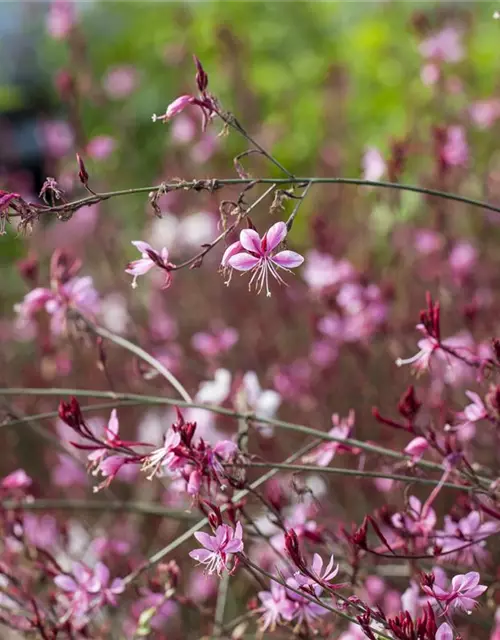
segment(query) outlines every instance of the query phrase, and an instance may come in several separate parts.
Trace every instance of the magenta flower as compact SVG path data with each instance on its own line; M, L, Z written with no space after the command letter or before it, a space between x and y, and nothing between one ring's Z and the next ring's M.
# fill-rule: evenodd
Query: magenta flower
M23 469L18 469L4 477L0 482L0 488L10 490L17 489L26 489L31 486L32 480L26 473Z
M339 571L339 565L334 565L334 557L332 553L329 562L323 572L323 560L319 554L314 553L312 566L308 574L298 571L294 573L294 579L301 587L308 586L312 587L317 596L321 594L323 589L321 584L328 583L335 578Z
M444 516L444 530L437 531L440 541L440 545L444 554L445 553L442 560L460 562L467 565L473 565L487 560L489 555L486 549L486 538L499 531L499 525L491 521L482 523L479 511L471 511L468 515L462 518L457 523L449 516ZM468 544L472 542L476 544Z
M453 640L454 637L452 629L449 624L445 622L439 627L437 631L435 636L435 640Z
M410 441L410 443L405 447L404 452L411 456L413 464L420 461L425 453L429 447L429 443L424 437L418 436Z
M326 441L313 450L313 451L302 458L303 463L308 464L314 464L324 467L328 466L338 452L345 452L358 453L359 449L354 448L337 441ZM333 427L328 433L333 437L343 440L350 438L354 427L355 419L355 414L352 409L346 418L340 418L338 414L332 414L332 421Z
M22 302L15 305L14 309L18 315L18 324L21 328L30 327L37 313L43 309L52 317L50 325L53 335L60 335L66 327L66 315L68 310L72 308L92 317L99 311L99 296L93 285L92 277L74 277L64 283L54 281L52 289L42 288L35 288L25 296Z
M195 549L189 553L190 557L196 560L201 564L206 565L208 574L212 574L215 572L220 576L223 570L228 570L227 562L229 556L243 551L242 527L239 521L234 530L231 526L223 524L218 526L215 532L215 536L211 536L204 532L198 532L194 534L195 538L202 544L204 548Z
M269 273L281 284L285 284L278 272L278 268L288 271L293 268L300 266L304 260L303 256L295 252L286 250L273 254L274 251L287 235L287 228L285 222L277 222L261 237L254 229L246 229L241 231L239 240L228 247L222 257L221 264L223 268L229 268L244 272L254 271L249 284L249 289L255 280L259 294L265 285L267 296L272 296L269 287Z
M287 597L287 593L285 587L275 581L271 582L270 591L262 591L257 594L262 604L262 606L256 610L263 613L259 621L260 631L263 632L269 629L270 633L274 631L277 625L292 619L295 611L294 603Z
M110 419L105 429L105 443L112 447L119 442L118 436L119 430L119 423L116 409L113 409L111 413ZM109 451L108 446L96 449L89 454L88 458L91 462L98 463Z
M439 602L445 605L444 613L448 613L450 609L461 609L469 615L477 604L475 600L487 590L487 586L479 584L480 576L478 572L473 571L466 574L457 575L452 578L451 588L448 591L436 585L432 587L423 586L424 591L435 598Z
M168 262L168 251L165 247L159 252L153 249L148 243L141 241L132 241L132 243L141 253L141 258L131 262L127 265L126 273L133 275L132 288L137 288L137 277L144 275L150 271L155 265L166 272L166 278L162 288L166 288L170 286L171 280L170 270L174 265Z

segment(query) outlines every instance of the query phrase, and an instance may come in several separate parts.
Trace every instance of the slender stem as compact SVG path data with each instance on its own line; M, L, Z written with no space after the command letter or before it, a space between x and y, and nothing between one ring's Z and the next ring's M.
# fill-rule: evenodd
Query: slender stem
M101 500L96 501L79 499L38 499L33 502L22 502L15 500L8 500L0 501L0 509L11 510L36 511L48 511L52 510L63 511L71 511L124 512L170 518L177 520L184 520L191 521L198 518L196 514L181 510L167 508L160 505L152 504L141 502L122 502L110 500L105 501Z
M326 467L314 465L299 465L270 462L248 462L241 466L250 467L264 468L268 467L299 472L309 472L330 474L355 477L382 478L402 482L444 487L461 491L471 491L471 487L464 486L457 484L445 482L443 483L439 480L399 474L394 474L372 471L334 467Z
M334 436L327 432L320 431L306 426L257 415L250 413L246 414L237 412L223 407L189 402L164 397L94 390L55 388L46 389L42 388L16 388L4 389L0 388L0 396L15 395L31 395L50 396L71 395L78 397L108 398L117 401L123 400L128 401L136 401L143 404L177 406L181 408L197 408L238 419L242 418L264 424L268 424L275 427L309 435L321 440L342 443L371 453L385 456L396 460L408 462L410 457L397 451L373 444L350 438L344 439ZM440 464L422 460L414 463L418 467L443 473L444 467ZM484 476L477 476L477 480L490 484L492 479Z
M223 635L224 629L224 614L227 600L229 585L229 579L230 577L228 572L226 572L219 581L214 621L213 638L219 638Z
M435 189L393 182L367 180L359 178L323 177L295 177L282 179L272 178L240 178L180 181L157 185L112 191L86 197L75 201L52 207L37 207L38 214L52 213L63 213L76 210L114 197L160 191L193 190L197 191L204 190L212 191L217 188L234 185L246 185L251 183L262 184L290 185L295 184L340 184L407 191L454 201L495 212L500 213L500 206L496 206L487 202ZM14 212L9 214L10 217L17 217L22 214Z
M273 164L290 178L293 179L294 177L279 161L262 147L257 141L253 139L239 122L233 114L224 114L217 110L216 113L226 124L234 129L244 137L251 144L266 158Z
M142 565L128 575L124 579L125 584L130 584L140 575L145 571L159 562L170 553L179 547L186 541L190 539L194 533L204 528L210 521L205 517L171 542L153 555ZM279 471L273 469L263 475L252 483L248 489L241 490L232 497L231 502L236 503L260 486L276 475ZM293 462L299 458L317 445L318 441L316 440L300 449L284 462ZM227 504L225 504L219 509L224 513L227 509Z
M311 188L312 184L310 181L305 187L300 197L286 223L288 231L289 232L292 228L295 218L298 212L300 207L305 199L310 188Z
M265 576L269 579L283 586L305 599L313 603L321 606L326 610L351 622L360 625L356 619L340 610L332 607L323 601L310 595L306 592L295 588L289 585L283 580L277 577L255 564L245 556L242 562L248 565L258 572ZM390 636L388 636L382 632L377 630L376 633L378 638L385 640L395 640Z
M78 314L78 317L83 320L91 332L97 335L107 339L137 356L154 368L164 377L179 394L185 402L191 403L193 400L189 394L177 378L160 362L140 347L122 337L117 335L110 331L91 322L81 314Z

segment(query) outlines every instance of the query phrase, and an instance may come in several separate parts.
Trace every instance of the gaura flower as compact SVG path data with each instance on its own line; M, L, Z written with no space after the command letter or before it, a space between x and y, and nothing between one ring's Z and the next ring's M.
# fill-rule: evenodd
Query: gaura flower
M141 253L141 258L129 263L125 272L134 276L132 283L132 289L137 287L136 281L138 276L146 275L155 265L166 272L166 278L162 288L167 288L170 286L172 277L170 273L171 269L174 265L168 262L169 253L165 247L159 252L155 250L147 243L143 241L132 241L132 243Z
M301 265L304 260L303 256L293 251L287 250L274 253L279 244L285 239L288 231L285 222L277 222L261 237L254 229L246 229L241 231L239 241L232 244L226 249L221 261L221 267L235 269L242 272L253 271L249 285L249 289L254 282L259 294L265 286L267 297L272 296L269 287L269 273L281 284L286 284L279 274L278 269L290 270ZM226 283L230 282L230 276Z
M215 572L220 576L224 569L228 570L227 562L230 555L243 551L242 528L241 523L237 522L235 529L228 525L223 524L218 526L215 532L215 536L211 536L204 532L198 532L194 534L195 538L202 544L204 548L195 549L189 553L190 557L207 566L207 573L212 574Z
M480 574L473 571L466 574L457 575L452 578L451 588L448 591L438 586L430 587L423 586L424 591L432 596L442 604L444 604L444 613L448 613L449 609L461 609L469 615L477 604L475 600L487 590L487 586L479 584Z

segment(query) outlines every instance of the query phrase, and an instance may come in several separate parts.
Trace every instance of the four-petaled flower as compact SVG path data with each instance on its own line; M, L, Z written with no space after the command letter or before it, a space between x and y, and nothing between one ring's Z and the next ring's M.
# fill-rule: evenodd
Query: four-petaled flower
M144 275L156 266L165 271L166 275L165 281L162 288L167 288L170 286L172 277L170 271L174 265L168 262L168 251L165 247L159 252L153 249L148 243L141 241L132 241L132 243L141 253L141 258L129 263L125 272L134 276L132 283L133 288L137 288L137 277Z
M435 584L433 587L423 585L423 590L434 598L444 606L444 614L448 613L450 609L461 609L469 615L477 604L475 600L487 590L487 586L479 584L480 576L478 572L473 571L468 573L454 576L449 590L444 589Z
M300 266L304 260L303 256L293 251L285 250L273 254L278 245L283 242L287 234L287 228L285 222L276 222L261 238L255 230L251 229L241 230L240 239L229 246L222 257L221 264L223 268L235 269L242 272L254 271L249 284L249 289L255 280L257 290L260 294L265 285L267 296L271 295L269 288L269 273L281 284L285 284L278 272L278 268L288 271L293 268ZM226 283L230 282L230 277Z
M257 594L262 604L262 606L256 610L263 613L259 621L260 631L264 633L268 628L271 633L275 630L277 624L280 624L284 621L289 621L293 618L295 611L294 603L288 598L286 590L283 585L273 581L270 586L270 591L262 591Z
M207 566L206 570L208 574L216 573L220 576L223 570L228 570L227 562L230 555L243 551L242 528L241 523L237 522L235 529L228 525L224 524L219 525L215 532L215 536L211 536L204 532L198 532L194 534L195 538L202 544L204 548L195 549L189 553L190 557Z

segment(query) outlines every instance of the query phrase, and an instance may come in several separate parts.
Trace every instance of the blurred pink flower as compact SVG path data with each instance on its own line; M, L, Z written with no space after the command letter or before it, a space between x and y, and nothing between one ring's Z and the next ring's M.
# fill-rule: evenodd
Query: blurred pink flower
M451 251L449 257L449 264L452 271L453 275L460 279L470 274L474 269L477 262L477 250L468 241L461 241L456 244Z
M198 391L195 397L195 402L202 404L209 404L220 405L226 400L230 393L231 389L231 373L226 369L220 368L215 371L213 380L209 380L201 383Z
M435 636L435 640L453 640L454 638L453 630L447 622L441 624L437 631Z
M288 598L286 590L284 586L271 580L270 591L261 591L257 594L262 605L256 610L263 615L259 620L259 626L260 632L268 631L273 632L277 626L285 621L289 621L293 618L295 610L294 603Z
M75 3L70 0L52 0L49 9L46 21L47 30L50 36L57 40L63 40L69 35L75 23Z
M7 490L20 489L26 489L31 486L33 482L30 476L29 477L23 469L19 469L12 472L3 478L0 482L0 487Z
M103 86L105 91L109 98L116 99L122 99L130 95L138 86L138 74L136 69L131 65L121 65L109 69L103 81Z
M210 333L206 332L199 332L193 335L191 341L192 347L206 357L211 358L222 354L230 350L238 340L239 335L237 330L231 327L226 327Z
M174 142L181 144L186 144L191 142L194 138L196 134L196 124L194 119L188 115L182 113L172 124L170 130L170 134Z
M439 66L434 63L430 62L423 65L420 72L420 76L423 84L427 86L431 86L437 83L439 79L441 74Z
M111 136L101 135L95 137L90 140L86 148L86 154L91 158L97 160L103 160L109 157L109 156L114 150L116 146L116 140Z
M277 270L281 269L288 271L301 265L304 260L303 256L293 251L285 250L276 253L272 252L284 241L287 235L287 228L285 222L277 222L261 237L254 229L246 229L241 231L239 240L228 247L223 256L221 262L222 267L245 272L254 271L250 280L249 287L255 282L259 294L265 286L267 297L272 296L269 287L269 274L281 284L285 284ZM229 283L229 278L225 284Z
M439 251L444 245L444 238L440 233L430 229L417 229L414 234L414 243L413 245L417 252L424 255L428 255Z
M480 513L477 511L471 511L468 515L461 518L458 522L454 520L449 516L444 516L444 530L438 531L441 549L446 555L442 556L443 562L451 562L456 561L466 565L473 566L488 559L489 555L486 549L486 538L498 532L500 527L496 522L482 522ZM473 542L475 544L467 544Z
M56 158L60 158L69 153L74 144L74 135L68 123L62 120L47 120L40 123L38 134L41 140L41 145L49 156Z
M346 260L337 261L330 255L318 252L317 250L310 250L306 256L306 261L302 272L302 276L311 290L315 291L319 291L327 287L336 285L349 280L355 275L354 267Z
M332 414L332 420L333 428L329 430L328 434L340 440L341 441L326 441L311 452L302 458L303 464L314 464L324 467L328 466L336 454L345 452L356 453L359 451L349 445L342 443L342 440L350 438L354 427L355 419L355 414L352 409L346 418L342 418L337 414Z
M421 42L419 48L421 55L425 58L438 62L458 62L463 59L465 52L462 43L462 35L460 31L454 27L449 26L445 28Z
M491 98L489 99L478 101L472 104L469 108L469 114L474 124L479 128L484 130L490 128L500 117L500 99Z
M458 125L455 125L448 127L446 135L446 140L442 148L442 155L445 162L450 166L467 166L469 151L464 128Z

